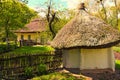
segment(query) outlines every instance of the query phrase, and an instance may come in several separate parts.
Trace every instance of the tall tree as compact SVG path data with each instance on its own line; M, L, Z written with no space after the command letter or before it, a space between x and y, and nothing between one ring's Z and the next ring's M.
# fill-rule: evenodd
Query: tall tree
M18 1L19 0L4 0L6 1L1 1L0 4L0 28L4 30L6 41L7 45L7 49L9 45L9 38L10 34L8 33L10 33L14 30L24 27L24 25L30 21L32 17L36 16L37 15L36 12L26 6L27 5L23 3Z
M107 15L108 17L106 8L104 4L106 0L96 0L96 1L99 7L100 5L102 6L98 9L99 17L103 19L103 20L107 22L107 17L108 19Z
M49 28L49 30L50 30L52 34L52 38L56 37L55 36L55 33L52 27L52 25L56 17L56 13L52 8L51 10L52 4L52 0L48 0L48 7L46 16Z
M105 21L110 24L114 27L119 29L118 25L119 27L119 17L118 17L120 10L119 5L120 7L120 3L118 3L118 0L110 0L112 1L106 0L98 0L96 1L98 6L98 11L96 11L96 16L103 19ZM109 1L109 3L113 3L112 4L106 5L104 5L108 3ZM107 2L106 2L106 1L107 1Z
M117 2L118 1L114 0L114 2L116 10L116 25L114 25L118 27L118 9Z

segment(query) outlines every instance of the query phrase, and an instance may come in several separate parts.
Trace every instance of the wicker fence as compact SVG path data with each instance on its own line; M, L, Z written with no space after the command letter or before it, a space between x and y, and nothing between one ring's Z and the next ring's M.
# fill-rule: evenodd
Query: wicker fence
M60 67L62 62L62 55L61 51L57 51L57 53L55 54L42 54L30 55L13 57L12 56L0 58L0 76L3 77L7 77L16 75L20 75L23 74L26 67L32 67L34 70L34 74L37 70L36 69L38 68L36 67L42 63L47 65L48 70L54 70Z

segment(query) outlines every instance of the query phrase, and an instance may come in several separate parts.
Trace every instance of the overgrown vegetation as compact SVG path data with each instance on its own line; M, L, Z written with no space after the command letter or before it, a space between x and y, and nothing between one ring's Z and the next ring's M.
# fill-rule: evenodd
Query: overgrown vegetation
M86 80L86 78L81 76L82 77L77 78L73 76L72 75L67 73L62 73L57 72L53 73L50 74L46 75L45 75L38 77L33 78L32 80Z
M120 69L120 60L117 60L115 61L116 65L115 63L116 69Z
M30 21L33 17L37 16L37 14L34 10L30 9L27 5L22 3L17 0L7 0L3 1L0 1L0 12L1 10L0 15L0 30L1 30L0 34L1 34L0 36L5 39L7 48L9 49L9 42L12 37L13 37L14 40L16 40L16 37L13 35L15 30L17 30L23 27L29 22L30 22ZM18 14L19 13L21 14Z
M28 55L41 54L53 54L54 52L54 48L53 48L49 46L26 46L18 48L13 51L6 53L5 53L1 55L0 56L1 57L5 56L8 57L12 55L13 57L16 56L14 57L19 56ZM0 51L1 50L4 48L3 45L1 49L0 47ZM12 47L11 46L11 48L12 48Z
M31 67L26 67L25 70L24 75L28 78L34 77L33 76L33 68Z
M46 75L48 72L47 65L42 63L40 64L36 67L30 67L30 66L25 68L24 71L24 76L27 78L33 78L35 75L37 76ZM35 69L33 68L36 68L36 75L34 70L35 70Z
M37 72L38 70L38 75L42 75L47 74L47 66L44 64L40 64L39 66L38 64Z
M14 42L10 42L9 48L8 49L5 42L0 42L0 54L11 51L15 50L17 47L17 46Z
M120 52L120 47L118 47L114 46L113 49L114 51L119 52Z
M61 57L62 57L60 53L60 55L58 54L54 54L55 52L53 48L49 46L23 46L25 47L17 48L16 50L6 53L0 55L0 59L1 63L0 64L2 68L1 72L3 76L7 76L9 80L9 76L7 75L14 76L14 74L19 75L20 80L22 79L20 78L28 79L33 78L31 77L45 75L52 71L53 71L58 68L59 68L62 62L60 61L62 61ZM8 73L3 73L6 71Z

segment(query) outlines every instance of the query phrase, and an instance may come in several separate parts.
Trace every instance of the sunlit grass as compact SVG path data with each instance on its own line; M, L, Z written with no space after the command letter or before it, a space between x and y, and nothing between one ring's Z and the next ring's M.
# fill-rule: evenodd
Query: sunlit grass
M41 54L53 54L54 52L54 48L53 48L49 46L26 46L18 48L13 51L7 52L9 53L5 53L1 55L0 56L0 57L5 56L12 56L10 55L15 56L19 56L28 55Z
M86 78L81 76L82 77L77 78L69 74L65 73L62 73L56 72L54 73L50 73L52 74L45 75L38 77L33 78L32 80L86 80Z
M26 54L29 53L27 54L40 53L44 53L52 51L54 51L54 49L52 47L48 46L26 46L19 48L9 53L15 53L22 54Z

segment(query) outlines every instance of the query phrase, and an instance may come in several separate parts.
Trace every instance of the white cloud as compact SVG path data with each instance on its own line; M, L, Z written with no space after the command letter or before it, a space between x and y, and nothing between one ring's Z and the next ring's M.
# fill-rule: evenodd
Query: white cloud
M120 20L120 14L119 12L118 17Z
M106 6L110 7L111 6L115 6L114 2L109 0L106 0L105 5Z
M90 6L88 7L92 6L90 7L95 6L97 6L93 3L95 3L95 0L61 0L68 3L67 4L67 5L69 9L75 9L78 5L79 3L84 2L89 2L89 4ZM113 0L105 0L105 6L114 6L114 4ZM117 0L119 1L120 1L120 0ZM117 1L117 3L118 3L118 2Z
M38 12L38 15L42 17L45 17L47 15L45 14L46 10L44 8L40 7L34 7L33 9Z
M83 0L63 0L61 1L67 2L67 7L70 9L75 9L78 5L79 3L85 1Z

